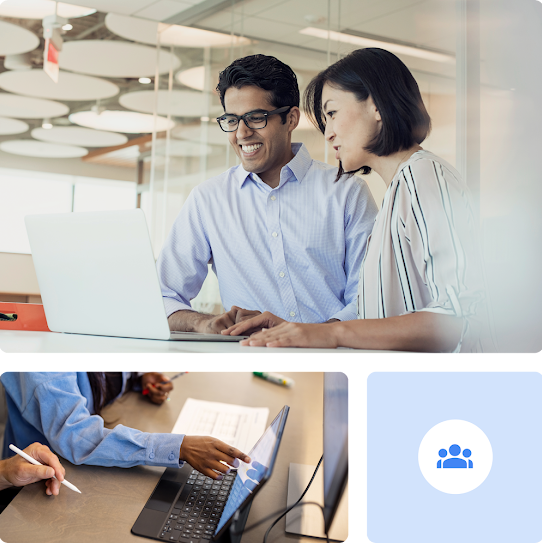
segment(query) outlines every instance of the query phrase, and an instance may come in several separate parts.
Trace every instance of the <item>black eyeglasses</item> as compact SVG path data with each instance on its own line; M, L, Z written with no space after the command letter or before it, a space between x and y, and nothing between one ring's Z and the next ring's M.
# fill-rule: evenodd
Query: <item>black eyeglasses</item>
M263 110L259 110L248 112L243 115L226 114L216 118L217 121L223 131L228 132L232 132L237 130L239 125L240 120L243 120L246 126L251 129L261 129L266 127L267 123L267 118L272 115L289 112L293 106L285 106L268 112Z

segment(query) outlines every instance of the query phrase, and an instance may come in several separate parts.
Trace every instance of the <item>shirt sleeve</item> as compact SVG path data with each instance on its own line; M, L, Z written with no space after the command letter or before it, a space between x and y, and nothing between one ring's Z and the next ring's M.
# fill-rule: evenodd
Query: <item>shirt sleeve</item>
M203 220L198 205L198 192L196 187L190 194L176 219L159 257L157 263L158 274L166 313L168 317L173 313L180 310L192 310L190 302L199 292L208 272L208 264L212 256L211 249L206 233Z
M357 319L357 300L359 273L365 252L368 238L372 230L378 210L376 204L368 186L363 180L356 178L350 190L346 201L344 218L345 232L345 257L344 266L346 281L344 295L345 307L329 318L344 321Z
M422 310L462 318L464 323L462 335L456 350L460 349L463 340L479 331L480 325L478 321L477 309L485 297L482 277L476 225L466 186L441 164L432 160L418 160L403 171L409 195L409 206L405 221L405 234L410 243L413 261L418 273L424 282L431 298Z
M105 429L102 417L90 413L87 407L87 400L81 393L78 387L76 373L58 375L41 383L35 388L34 393L22 413L24 419L43 433L54 451L76 465L82 464L106 466L127 467L145 465L177 468L185 464L178 459L184 435L174 434L147 433L118 424L114 429Z

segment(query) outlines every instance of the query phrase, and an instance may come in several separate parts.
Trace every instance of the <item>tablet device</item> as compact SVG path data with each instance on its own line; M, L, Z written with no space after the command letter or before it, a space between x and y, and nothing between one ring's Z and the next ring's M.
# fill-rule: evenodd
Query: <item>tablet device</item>
M264 433L248 454L251 459L250 465L240 461L240 467L226 475L222 481L216 481L200 473L187 464L181 469L167 468L161 478L132 528L132 534L163 541L177 541L181 543L207 543L211 541L223 541L231 535L238 535L242 533L250 505L255 496L269 479L273 471L289 410L285 405ZM231 526L233 534L228 533Z

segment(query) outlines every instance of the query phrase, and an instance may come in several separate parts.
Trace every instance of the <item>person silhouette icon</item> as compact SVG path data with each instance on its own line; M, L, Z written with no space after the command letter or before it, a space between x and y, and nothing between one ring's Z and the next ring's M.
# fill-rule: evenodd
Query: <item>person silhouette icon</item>
M473 468L473 463L470 457L472 453L470 449L464 449L463 454L464 458L468 459L468 464L466 460L458 457L461 452L461 448L456 443L450 446L448 451L445 449L440 449L438 453L441 459L437 463L437 468L441 468L452 469L456 468L462 469ZM448 454L449 451L451 458L444 460Z
M471 459L470 461L471 451L468 449L464 449L463 452L463 456L468 459L468 468L473 468L473 463Z

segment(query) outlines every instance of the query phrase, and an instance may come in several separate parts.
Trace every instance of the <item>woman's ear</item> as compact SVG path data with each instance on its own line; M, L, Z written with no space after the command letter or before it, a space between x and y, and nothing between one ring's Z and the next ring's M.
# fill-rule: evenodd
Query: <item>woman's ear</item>
M376 121L382 121L382 119L380 113L373 100L371 96L369 96L367 100L368 100L369 108L373 113Z

